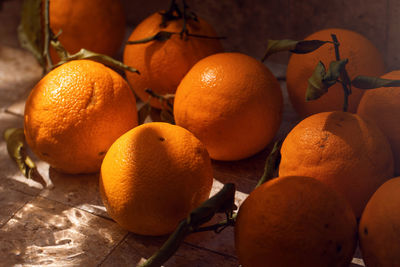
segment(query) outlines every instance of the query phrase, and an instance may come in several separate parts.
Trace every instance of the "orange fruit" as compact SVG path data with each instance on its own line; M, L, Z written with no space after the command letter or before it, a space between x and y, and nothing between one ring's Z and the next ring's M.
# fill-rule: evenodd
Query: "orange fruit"
M366 91L361 99L357 112L361 117L367 120L371 120L378 125L378 126L386 136L392 148L395 162L395 174L400 176L400 126L397 121L400 121L400 91L398 87L384 87ZM400 71L393 71L382 76L382 78L389 79L400 79Z
M328 92L320 98L316 100L306 102L305 97L308 84L308 80L311 76L318 62L322 61L327 69L331 61L335 60L334 44L325 44L313 52L306 54L292 54L289 61L286 74L287 88L292 105L298 114L303 117L320 112L338 110L342 110L344 94L342 86L338 83L329 88ZM379 76L384 73L384 64L383 57L374 45L367 39L363 36L355 32L349 30L332 28L334 29L325 29L312 34L305 38L305 40L313 40L332 41L331 34L336 34L340 45L339 47L341 60L346 58L349 60L346 69L351 79L359 75L374 76ZM363 93L363 91L352 86L352 93L349 98L349 102L348 111L355 112L358 104Z
M275 178L263 184L250 193L248 197L240 207L235 225L235 246L238 258L243 267L284 266L349 266L357 244L357 223L351 208L342 196L314 178L295 176Z
M281 162L279 168L279 176L298 175L313 177L322 181L341 193L349 201L358 219L368 200L380 185L393 176L394 169L391 149L387 139L375 124L369 123L361 119L358 115L347 112L336 111L315 114L303 120L294 127L284 140L281 150Z
M400 176L383 183L373 195L369 201L361 217L359 228L359 234L360 246L363 258L367 266L400 266L400 246L399 242L400 236L400 212L400 200L399 196L400 184Z
M212 158L218 160L239 160L250 156L262 150L274 137L280 126L283 102L282 94L279 83L267 67L252 57L238 53L220 53L204 58L195 64L182 80L176 92L174 103L174 116L176 123L194 133L206 146Z
M148 235L162 235L172 232L177 226L181 220L187 217L190 211L198 206L209 197L213 180L211 161L205 147L193 134L181 127L162 122L153 122L140 125L118 138L108 151L101 166L100 189L103 202L109 215L122 227L137 234Z
M90 50L94 52L105 54L113 57L120 49L125 35L125 14L120 0L87 0L83 1L67 0L51 0L49 3L49 12L50 26L54 34L58 34L61 29L62 33L58 38L67 51L72 54L77 52L82 48ZM53 60L58 58L53 48L51 52Z
M222 47L220 41L216 39L211 39L188 36L181 37L176 34L166 41L156 41L156 40L141 44L127 44L124 49L123 62L128 65L136 68L140 71L141 75L132 75L128 72L126 72L127 79L138 96L145 102L149 101L152 106L157 108L161 108L160 102L154 98L150 98L150 96L145 90L150 89L159 95L171 94L175 93L177 87L182 78L197 61L209 55L222 51ZM183 19L169 21L166 27L161 26L162 18L161 14L158 12L153 14L144 20L134 29L129 38L129 42L139 40L153 36L161 31L165 31L178 33L182 30L183 24ZM212 26L202 19L198 17L198 21L188 20L186 25L189 33L194 34L215 37L216 34Z
M31 92L25 104L24 129L27 143L36 155L41 159L47 162L54 168L67 173L89 173L99 171L103 157L111 144L121 135L137 125L137 114L135 97L125 80L117 73L101 64L90 60L76 60L64 64L50 72L38 82Z

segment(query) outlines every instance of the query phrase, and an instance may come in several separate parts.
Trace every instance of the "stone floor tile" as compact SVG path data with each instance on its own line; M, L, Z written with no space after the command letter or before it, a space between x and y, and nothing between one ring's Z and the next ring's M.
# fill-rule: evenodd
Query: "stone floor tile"
M161 247L165 239L164 237L147 237L130 234L107 258L100 266L102 267L127 266L134 266L142 259L147 259ZM236 258L230 256L217 253L206 249L193 246L186 244L182 244L177 251L163 266L184 267L188 266L199 267L206 267L219 266L224 267L239 266Z
M210 231L194 233L191 234L185 239L185 243L200 247L206 248L216 252L224 254L233 256L235 255L234 242L234 238L233 227L229 226L219 233L215 233L214 231ZM236 190L235 199L235 204L238 208L246 198L249 194ZM226 215L222 213L216 215L205 225L212 225L222 221L226 219ZM212 196L220 190L224 185L219 181L214 179L213 187L212 191L210 195ZM243 187L254 188L255 181L250 181L246 179L241 179L240 183L243 184L246 180L249 184ZM233 182L236 184L238 182Z
M2 112L0 112L0 135L1 133L0 142L0 168L1 172L0 179L0 187L16 190L27 194L36 195L43 189L43 185L40 181L36 179L34 180L25 178L17 167L16 163L12 160L8 154L7 150L7 146L3 138L3 133L5 129L14 127L17 128L22 128L23 126L22 118Z
M29 90L27 91L21 95L19 99L15 101L11 104L6 107L5 110L6 113L14 115L21 117L25 116L24 115L25 103L30 92Z
M14 215L12 219L0 229L0 240L7 240L7 242L0 242L0 257L1 261L4 266L11 266L19 264L24 265L40 266L44 265L61 266L97 266L115 246L123 240L127 233L111 221L91 214L78 209L39 197L26 205Z
M3 135L4 130L8 128L22 128L23 126L23 120L21 116L16 116L12 114L9 114L3 111L0 111L0 122L1 142L4 142Z
M199 247L206 248L215 252L230 256L235 257L234 236L234 227L228 226L227 228L223 229L220 233L216 233L212 231L200 232L189 234L185 239L184 243ZM210 222L205 225L215 224L227 218L224 214L223 214L217 214Z
M34 198L34 196L29 195L10 189L0 186L0 208L1 206L0 213L0 227L4 225L17 211L23 207L26 203Z
M21 98L21 96L32 89L35 84L39 81L42 76L42 70L36 60L31 53L23 49L5 46L0 44L0 108L6 107L17 100Z
M54 200L70 206L72 206L103 217L109 217L103 204L100 196L98 184L99 180L98 174L89 174L75 175L65 174L58 172L52 168L49 168L48 173L52 185L41 192L40 195L48 199Z

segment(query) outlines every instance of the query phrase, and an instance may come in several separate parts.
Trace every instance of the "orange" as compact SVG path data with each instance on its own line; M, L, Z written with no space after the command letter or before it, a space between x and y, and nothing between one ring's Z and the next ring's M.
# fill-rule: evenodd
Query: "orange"
M105 157L101 167L100 190L103 202L107 209L108 214L122 227L137 234L148 235L162 235L172 232L182 219L186 218L190 211L198 206L209 197L213 180L211 161L204 145L188 131L181 127L162 122L154 122L140 125L120 137L110 148Z
M120 0L87 0L83 1L69 0L50 0L49 10L50 26L54 34L58 34L61 29L62 32L58 39L70 54L75 53L84 48L95 52L113 56L118 52L121 47L125 33L125 14ZM57 58L55 50L51 50L53 60Z
M117 73L101 64L90 60L76 60L64 64L50 72L38 82L31 92L25 104L24 129L27 143L36 155L41 159L47 162L54 168L67 173L89 173L99 171L103 157L111 144L121 135L137 125L137 114L135 97L125 80Z
M138 96L145 102L149 101L152 106L157 108L161 108L160 102L154 98L150 98L150 96L145 90L150 89L159 95L171 94L175 93L177 87L182 78L197 61L209 55L222 51L220 40L186 36L181 37L176 34L166 41L153 41L142 44L127 44L124 49L123 62L128 65L137 68L142 75L138 75L126 72L127 79ZM139 40L153 36L161 31L165 31L179 33L182 29L183 23L183 19L169 21L166 27L160 26L163 17L157 12L145 19L134 29L129 38L129 42ZM216 34L212 26L202 19L198 17L198 22L191 20L187 20L187 28L190 34L194 34L215 37Z
M400 266L400 245L399 241L400 237L400 212L400 199L399 195L400 185L400 177L397 177L384 183L373 195L369 201L362 215L359 227L359 234L360 246L363 258L367 266Z
M286 74L287 88L292 105L298 114L303 117L320 112L338 110L342 110L344 94L342 86L338 83L329 88L328 92L320 98L316 100L306 102L305 97L308 84L308 80L311 76L318 62L322 61L327 69L331 61L335 60L334 44L325 44L313 52L306 54L292 54L289 61ZM375 76L379 76L384 73L384 66L383 57L377 49L368 39L357 33L349 30L341 29L324 29L308 36L304 40L315 40L332 41L331 34L336 34L340 45L339 47L341 60L346 58L349 60L346 69L351 79L359 75ZM349 102L348 111L355 112L363 92L362 90L352 87L352 93L349 98Z
M369 123L361 119L358 115L347 112L336 111L319 113L306 118L294 127L284 140L281 150L281 160L279 171L279 176L296 175L302 175L316 178L327 184L342 194L350 203L358 219L368 200L380 185L393 176L394 169L392 152L387 139L375 124Z
M243 267L284 266L349 266L356 247L357 237L357 227L356 220L351 208L344 198L327 186L315 179L307 177L288 176L276 178L269 181L256 188L241 205L235 225L235 246L238 258Z
M363 118L367 120L371 120L376 123L386 136L392 148L395 162L395 174L400 176L400 126L398 123L400 120L400 88L396 87L384 87L366 91L362 98L358 107L357 113ZM382 78L389 79L400 79L400 71L393 71L382 76Z
M281 122L282 106L282 94L279 83L267 67L252 57L238 53L219 53L202 59L185 75L176 92L174 104L174 116L176 124L186 128L197 136L206 146L212 158L218 160L239 160L250 156L260 151L273 139L279 128Z

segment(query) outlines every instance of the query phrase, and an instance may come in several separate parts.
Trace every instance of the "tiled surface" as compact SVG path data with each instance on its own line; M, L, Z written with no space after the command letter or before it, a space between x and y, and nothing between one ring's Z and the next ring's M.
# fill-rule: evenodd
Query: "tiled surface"
M98 189L98 174L86 175L68 175L57 172L33 156L38 168L38 175L32 180L24 178L7 154L5 141L0 140L0 203L2 207L0 214L0 261L8 266L18 265L81 266L126 266L138 262L143 257L149 257L165 242L165 237L151 238L129 234L109 218L101 201ZM220 234L210 233L194 234L188 238L173 257L167 262L166 266L238 266L237 260L234 255L233 238L233 228L228 228ZM29 54L25 54L23 50L14 49L19 57L18 61L25 58L27 80L21 82L17 75L4 87L0 87L4 92L4 104L0 114L0 131L12 127L22 127L23 104L29 90L40 76L38 70L39 68ZM256 183L257 177L248 174L258 168L257 173L262 173L265 151L257 156L261 165L253 164L250 160L238 162L234 164L222 164L216 168L213 195L227 182L237 183L236 203L238 207ZM6 73L14 68L4 68L1 69L3 77L8 77ZM214 218L214 223L225 218L222 214ZM0 66L6 65L7 59L0 58ZM11 47L2 46L3 50ZM8 88L14 90L11 94ZM233 170L230 175L228 169ZM246 166L240 169L240 165ZM241 173L236 172L241 169Z
M163 243L164 239L160 238L151 238L138 236L130 234L107 258L100 266L104 267L125 266L135 266L141 259L150 257ZM184 243L179 249L164 265L167 267L182 267L191 266L195 267L212 266L224 267L239 266L235 257L218 253L211 250L197 247Z
M7 189L6 187L0 187L0 201L1 205L0 214L0 227L1 227L10 220L15 213L23 207L26 203L34 198L33 196L16 191L11 189Z
M145 237L126 232L109 218L101 201L98 189L98 175L66 175L49 168L47 164L37 160L39 176L33 181L23 177L7 154L5 143L0 141L0 204L3 208L0 213L0 260L8 266L16 265L83 266L133 266L143 258L151 256L165 241L167 237ZM206 232L193 234L187 237L175 255L164 266L238 266L234 248L234 234L231 226L220 233ZM238 207L254 187L264 168L264 163L270 147L250 158L235 162L213 162L215 179L212 194L216 193L225 183L234 182L237 189L235 201ZM23 85L16 92L21 99L14 101L12 96L7 109L0 112L0 130L10 127L22 127L23 101L26 95ZM278 136L283 136L293 125L297 118L288 106L283 116L286 122L282 126ZM209 223L215 223L224 219L224 214L219 214ZM358 266L363 261L355 258L353 266ZM271 66L274 72L279 74L279 67Z
M96 215L109 218L102 203L98 189L98 180L99 182L98 174L76 175L69 175L60 173L49 167L48 175L53 187L47 188L41 191L40 195L48 199L62 203L69 206L76 207Z
M98 192L98 175L67 175L59 173L37 159L38 174L32 181L23 177L12 160L7 155L5 142L0 138L0 220L0 266L133 266L143 258L150 257L162 244L167 237L145 237L126 232L108 217ZM15 29L18 24L18 16L15 12L20 6L20 0L7 0L0 15L0 131L10 127L22 127L22 118L24 101L30 90L41 77L41 70L32 56L18 47ZM239 266L234 251L233 228L228 228L219 234L211 232L198 233L187 237L175 255L164 266ZM236 162L213 162L215 180L212 194L216 193L226 182L236 183L236 206L240 205L252 189L263 172L265 159L271 146L251 158ZM220 16L228 20L243 9L248 10L237 18L239 23L244 24L251 16L258 21L268 14L267 23L261 26L258 33L269 31L269 25L277 25L286 31L284 18L275 23L270 16L278 10L286 9L291 1L281 1L271 5L271 9L265 13L257 8L263 2L255 0L253 4L249 1L236 1L229 4L215 4L207 9L197 1L193 1L194 5L209 16L214 12L222 12ZM259 54L262 49L261 41L249 31L244 39L233 41L231 48L243 48ZM297 120L286 98L284 120L277 138L284 136ZM284 66L273 63L267 63L276 76L283 78L285 73ZM359 251L351 266L361 266L362 262ZM228 33L236 27L232 23L224 27ZM224 219L224 214L219 214L211 223ZM280 38L275 28L271 27L271 33ZM251 38L258 40L254 45L246 40ZM257 28L258 24L254 21L248 28ZM136 22L131 14L128 18L131 24ZM285 95L285 83L281 82L282 87Z
M28 203L13 216L0 230L0 239L7 242L0 242L0 247L2 262L9 266L20 264L67 266L98 266L103 260L105 255L109 254L114 247L128 234L112 221L96 216L78 209L39 197L38 197Z
M42 71L35 59L28 51L23 50L4 45L0 45L0 59L1 57L0 66L0 107L3 108L20 99L22 94L23 94L32 88L40 78L42 74Z

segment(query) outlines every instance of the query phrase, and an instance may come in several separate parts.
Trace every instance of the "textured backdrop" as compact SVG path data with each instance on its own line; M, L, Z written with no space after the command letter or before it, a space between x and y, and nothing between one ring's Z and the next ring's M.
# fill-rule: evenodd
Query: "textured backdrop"
M237 51L246 53L257 58L263 56L267 39L281 39L285 38L300 39L313 32L323 28L332 27L342 27L354 30L364 35L372 41L384 55L388 70L400 69L400 53L398 47L400 47L400 1L396 0L333 0L328 2L317 0L306 0L302 1L292 0L226 0L222 1L208 0L187 0L187 2L196 13L214 25L219 35L228 37L224 42L224 46L227 51ZM8 34L17 27L19 19L19 10L23 0L7 0L0 14L0 44L11 46L18 46L16 35ZM122 0L125 8L129 28L127 33L143 19L152 13L162 9L166 9L169 5L169 0ZM270 61L285 63L289 54L271 56Z

